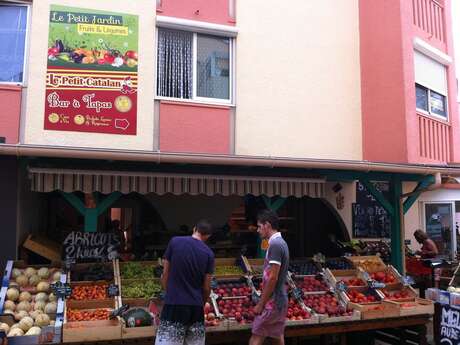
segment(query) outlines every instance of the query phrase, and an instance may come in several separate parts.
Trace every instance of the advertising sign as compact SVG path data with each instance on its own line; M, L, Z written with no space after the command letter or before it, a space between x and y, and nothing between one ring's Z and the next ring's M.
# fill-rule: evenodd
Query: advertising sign
M46 92L44 128L50 130L88 132L131 135L135 135L137 124L138 36L138 16L94 10L51 5L49 21L49 34L48 38Z

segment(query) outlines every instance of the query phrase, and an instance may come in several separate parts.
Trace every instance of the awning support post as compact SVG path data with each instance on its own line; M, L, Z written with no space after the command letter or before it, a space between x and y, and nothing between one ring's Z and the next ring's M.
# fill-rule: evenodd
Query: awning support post
M403 209L405 215L418 198L423 191L425 189L432 184L435 183L435 178L433 175L429 175L419 182L416 187L413 191L410 196L409 195L403 204Z
M403 243L404 245L404 229L402 225L403 223L402 216L403 218L403 207L401 202L402 186L401 178L399 175L395 175L389 180L390 184L390 200L387 200L381 192L377 190L370 180L366 179L361 179L360 181L377 201L382 205L390 216L391 230L391 263L399 272L403 273L404 267L404 263L403 261L405 257Z
M61 194L67 202L75 208L78 212L84 216L84 232L96 232L98 223L98 217L103 213L116 201L123 195L119 192L114 192L109 195L103 199L99 199L95 208L87 208L81 199L72 193L67 193L60 191ZM97 200L96 196L94 199Z
M402 185L401 180L397 175L391 179L390 190L391 203L393 207L394 212L390 215L391 223L391 263L400 273L404 274L404 264L403 260L405 260L404 245L404 231L402 219L403 214L402 205L400 198L402 191Z

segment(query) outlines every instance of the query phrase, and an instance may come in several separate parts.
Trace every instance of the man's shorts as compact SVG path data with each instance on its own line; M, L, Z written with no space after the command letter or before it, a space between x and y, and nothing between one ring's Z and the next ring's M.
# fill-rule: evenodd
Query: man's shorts
M163 308L160 319L160 324L157 331L155 345L205 345L205 335L204 314L203 307L175 305L165 305Z
M274 306L269 306L264 309L260 315L256 316L253 322L252 327L252 333L256 335L267 337L276 338L281 338L284 334L285 326L287 310L287 305L285 308L279 309Z

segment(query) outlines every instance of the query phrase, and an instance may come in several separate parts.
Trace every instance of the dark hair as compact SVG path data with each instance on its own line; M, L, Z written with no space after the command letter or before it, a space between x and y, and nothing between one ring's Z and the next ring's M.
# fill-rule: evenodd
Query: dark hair
M263 224L268 223L266 222L270 223L271 227L276 230L279 230L279 219L277 215L274 211L270 210L263 210L258 213L257 217L257 221Z
M414 233L414 237L415 237L421 240L422 241L424 241L428 239L429 238L427 234L422 230L421 229L417 229Z
M205 219L199 220L195 226L196 230L202 235L212 235L214 231L212 226L210 222L208 220Z

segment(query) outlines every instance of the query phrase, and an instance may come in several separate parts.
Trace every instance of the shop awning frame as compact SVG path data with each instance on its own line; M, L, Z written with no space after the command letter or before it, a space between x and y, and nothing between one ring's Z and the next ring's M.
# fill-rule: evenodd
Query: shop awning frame
M325 197L325 179L321 178L316 179L306 178L284 177L248 176L222 175L161 173L157 172L124 171L100 170L89 170L46 168L29 167L29 177L31 181L31 190L37 192L46 192L61 191L66 193L79 192L88 193L99 192L103 194L109 194L114 192L148 194L153 193L159 195L171 194L176 195L205 195L210 196L217 195L228 196L232 195L243 196L250 194L256 196L264 195L270 197L278 196L283 197L293 196L298 198L303 197L321 198Z

